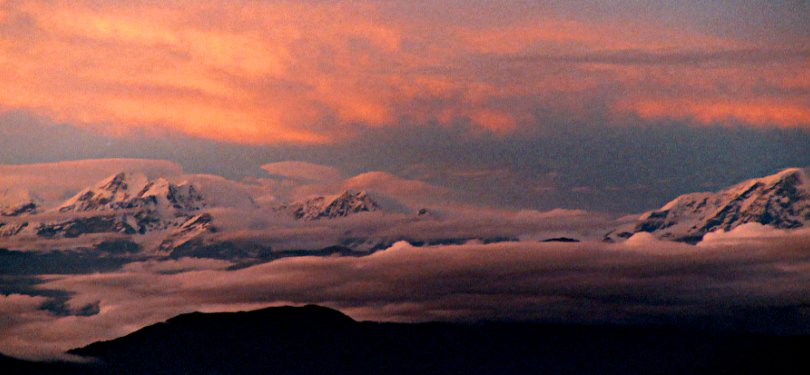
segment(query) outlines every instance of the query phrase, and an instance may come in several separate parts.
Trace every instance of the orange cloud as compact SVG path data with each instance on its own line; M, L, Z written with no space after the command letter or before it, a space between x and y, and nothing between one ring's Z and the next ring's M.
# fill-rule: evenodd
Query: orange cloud
M526 14L510 25L415 21L415 15L398 14L387 2L209 2L140 2L128 4L86 1L30 1L0 2L0 110L24 109L64 122L94 127L112 134L122 134L135 129L151 133L176 132L213 139L245 143L326 143L352 136L360 126L397 126L401 119L449 124L461 121L498 134L536 125L534 105L547 105L576 117L594 107L610 108L607 118L629 112L648 118L673 117L708 123L736 120L760 126L808 126L808 56L796 53L783 61L760 54L749 55L722 52L765 48L752 42L726 39L651 23L568 20L545 14ZM593 104L591 94L607 86L612 92ZM757 90L762 81L778 89L776 94Z
M719 101L697 102L686 100L661 101L639 102L635 103L632 109L641 116L647 118L692 118L704 123L721 123L735 120L757 125L765 125L787 127L793 127L810 124L810 107L801 104L761 102L739 102Z

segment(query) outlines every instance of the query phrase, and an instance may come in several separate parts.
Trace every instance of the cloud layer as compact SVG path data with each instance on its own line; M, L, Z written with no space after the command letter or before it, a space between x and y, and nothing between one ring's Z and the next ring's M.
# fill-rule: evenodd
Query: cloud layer
M457 2L326 2L248 1L196 4L189 2L45 2L16 0L0 2L0 70L0 110L26 109L53 119L120 135L139 129L153 134L180 133L206 138L252 144L331 143L356 135L361 129L435 123L450 127L463 122L476 132L507 134L547 122L549 114L575 122L621 123L629 119L673 118L701 124L741 122L758 127L810 127L807 32L788 21L809 11L806 5L771 7L764 13L755 6L732 2L726 4L732 11L707 10L703 4L684 4L665 17L653 1L647 7L619 1L607 10L591 3L576 10L559 3L508 2L479 3L473 8ZM706 22L674 21L679 14ZM760 14L781 15L772 19Z
M807 245L810 239L808 230L789 232L769 230L755 237L732 233L716 236L698 246L659 241L640 235L620 245L591 242L564 244L528 242L421 247L401 243L367 257L304 257L288 258L237 270L226 270L227 262L189 259L130 264L115 272L85 275L46 276L39 288L71 292L66 308L75 312L97 304L99 313L91 316L55 316L37 309L43 298L11 295L0 298L0 311L13 311L12 319L1 320L0 352L36 357L51 356L64 350L96 340L116 337L182 312L240 310L271 305L317 303L341 309L356 319L399 321L503 319L522 319L572 323L691 324L719 329L737 329L788 333L809 332L808 313L810 256Z

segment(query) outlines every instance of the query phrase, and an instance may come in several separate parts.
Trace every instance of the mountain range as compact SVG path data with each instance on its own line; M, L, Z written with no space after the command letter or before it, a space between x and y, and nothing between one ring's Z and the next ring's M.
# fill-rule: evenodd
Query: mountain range
M92 239L96 245L103 243L119 243L144 249L151 254L187 254L224 253L235 253L237 245L218 243L214 235L221 232L217 210L227 206L224 196L248 195L223 188L206 193L190 181L172 182L165 178L147 178L144 174L120 172L83 189L64 201L46 206L33 191L4 192L0 197L0 240L21 243L44 243L48 247L62 247L66 240ZM743 224L754 223L785 229L804 227L810 222L810 183L806 171L798 168L790 168L770 176L748 180L717 192L690 193L680 196L658 209L646 213L633 222L615 229L604 236L605 241L620 241L639 233L649 233L660 239L697 244L707 233L731 230ZM286 203L272 203L265 209L254 204L238 209L246 214L272 216L302 224L336 220L366 214L386 215L399 214L411 220L441 222L442 218L429 208L411 209L393 197L361 190L346 190L336 194L312 196ZM367 250L376 249L399 240L408 240L407 236L389 237L382 239L349 236L331 245ZM422 243L456 243L476 238L485 242L497 238L514 239L514 234L483 237L457 236L437 238ZM242 201L254 202L253 197L243 196Z
M163 178L151 180L140 174L128 174L123 172L111 176L90 187L84 189L55 207L47 208L30 197L28 193L12 197L5 197L0 203L0 215L6 218L22 218L11 222L0 221L0 237L9 237L26 234L45 239L74 238L84 235L99 233L133 235L161 232L165 237L160 249L167 250L179 246L196 236L214 230L212 216L204 209L214 207L199 191L195 185L185 182L174 184ZM362 212L378 211L381 207L365 192L346 191L342 194L328 197L315 197L277 207L276 211L289 212L297 220L335 219Z
M160 245L163 249L178 246L192 237L211 230L211 216L201 210L209 205L193 184L186 183L174 184L163 178L151 180L140 174L118 173L82 190L56 207L44 207L30 199L5 202L4 216L18 219L12 222L0 222L0 237L26 237L40 239L67 239L96 234L107 235L144 235L148 233L161 232L164 238Z

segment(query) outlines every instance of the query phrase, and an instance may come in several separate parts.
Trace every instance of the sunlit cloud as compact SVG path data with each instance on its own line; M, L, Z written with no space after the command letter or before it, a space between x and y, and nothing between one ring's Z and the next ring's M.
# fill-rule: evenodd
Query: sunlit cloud
M466 123L481 131L503 134L538 126L537 107L551 106L576 122L592 120L586 112L601 107L600 121L622 123L628 114L646 119L674 118L701 124L734 123L771 127L808 127L808 52L787 37L782 45L712 33L687 25L658 24L654 19L630 19L625 15L605 15L604 19L566 18L549 6L527 8L525 14L510 14L507 24L484 12L470 13L460 7L422 3L407 6L389 2L216 2L203 5L189 2L57 2L13 1L0 4L0 110L29 110L59 122L72 123L119 135L135 130L156 134L175 133L248 144L329 143L351 137L364 127L415 126L424 123L454 124Z

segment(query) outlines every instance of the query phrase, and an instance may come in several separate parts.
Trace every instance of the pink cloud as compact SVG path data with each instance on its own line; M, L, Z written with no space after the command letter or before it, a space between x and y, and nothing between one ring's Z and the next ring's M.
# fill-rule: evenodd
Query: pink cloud
M0 24L0 69L7 73L0 77L0 110L26 109L60 122L74 123L112 134L123 134L138 129L155 135L178 132L205 138L255 144L328 143L352 137L360 127L402 126L407 123L471 124L475 131L507 134L537 125L536 108L548 106L575 122L601 107L608 122L622 122L628 115L652 119L673 118L708 124L741 122L757 126L808 127L806 53L792 46L713 36L692 28L660 24L642 18L614 20L567 19L551 10L537 8L503 20L469 16L464 9L445 4L434 10L457 22L439 21L422 5L406 12L397 4L385 2L242 2L237 6L219 1L205 7L183 2L170 5L158 2L118 3L18 1L4 4ZM768 93L767 86L782 94Z
M333 182L342 178L342 173L338 170L332 167L307 162L293 161L285 161L266 164L260 167L272 175L280 176L287 179L300 180L297 182Z

